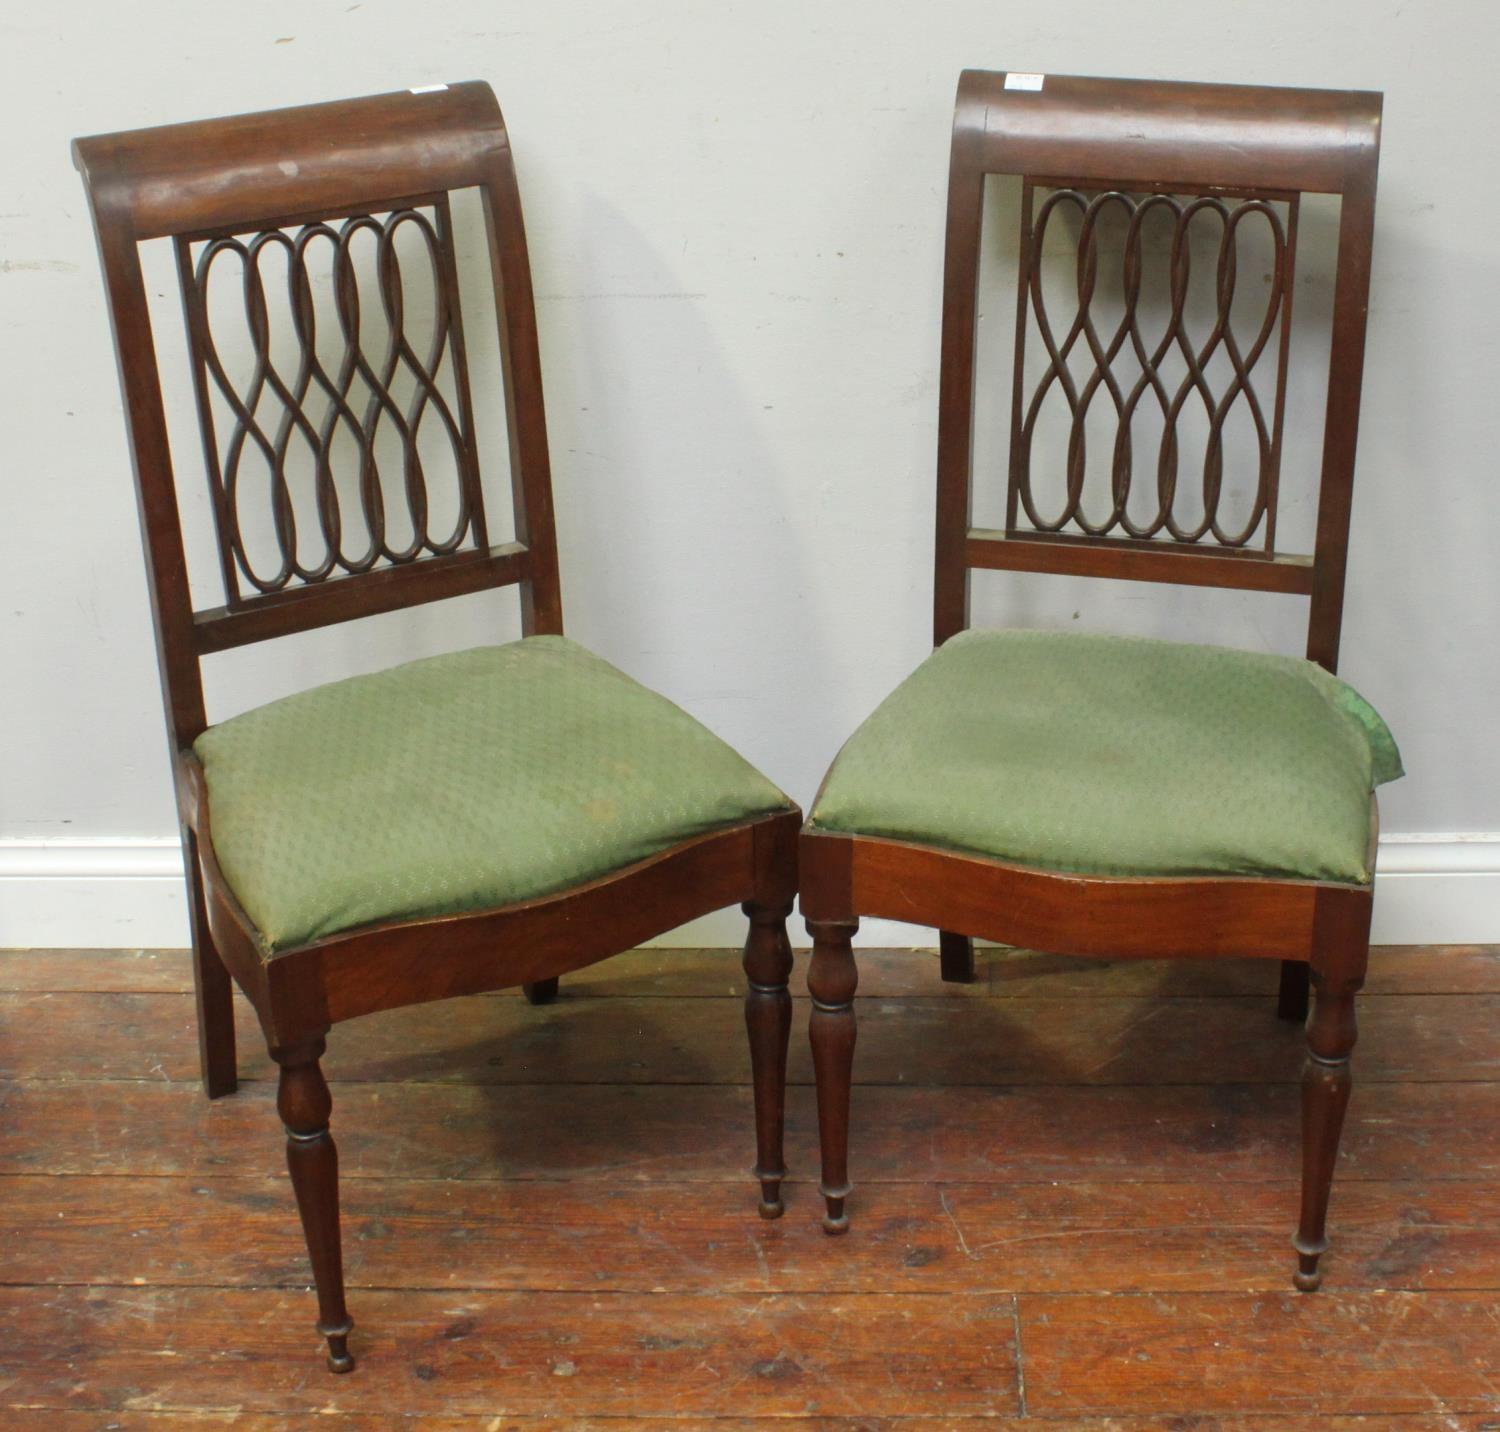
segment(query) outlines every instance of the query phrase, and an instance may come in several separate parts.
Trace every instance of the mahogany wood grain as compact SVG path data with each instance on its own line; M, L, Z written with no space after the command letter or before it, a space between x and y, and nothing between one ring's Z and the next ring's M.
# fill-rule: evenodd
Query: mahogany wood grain
M1039 533L1014 534L973 528L964 544L964 558L968 568L1056 574L1310 595L1313 589L1313 569L1308 558L1280 554L1270 557L1240 549L1174 551L1160 541L1137 542L1105 537L1073 537L1063 534Z
M797 810L716 830L584 885L538 900L463 916L376 924L270 956L218 863L205 779L191 746L207 726L200 659L230 648L493 587L519 588L523 634L562 633L562 608L535 307L520 201L507 131L489 85L469 83L80 139L72 147L92 212L113 331L148 577L192 915L201 1077L210 1098L234 1091L236 1062L230 976L255 1008L267 1046L281 1062L289 1154L334 1371L350 1368L339 1256L337 1169L317 1053L332 1025L377 1011L516 985L545 1002L561 976L728 904L785 912L795 892ZM196 402L224 600L195 610L140 243L170 237L176 256L192 371L187 374ZM449 195L473 189L483 215L500 355L515 540L490 544L479 470ZM235 388L217 351L207 296L211 267L227 254L240 261L253 373L247 392ZM240 530L237 464L245 444L257 444L269 472L269 514L281 565L257 571ZM432 347L424 361L403 328L406 302L393 235L403 226L422 234L432 281ZM441 414L459 519L451 533L429 533L428 459L417 451L417 426L430 411ZM353 239L364 234L375 244L374 280L391 334L378 371L362 344ZM388 541L376 432L386 412L400 439L411 542ZM260 254L269 249L286 258L285 304L300 354L295 378L276 368ZM750 1049L765 1103L758 1122L762 1169L771 1166L786 1043L755 1036ZM318 552L303 553L285 456L294 430L312 447ZM361 454L353 487L369 534L368 551L347 551L331 452L340 435ZM345 349L330 371L315 337L316 308L306 254L326 241L332 256L327 293ZM267 390L282 406L280 437L272 442L257 413ZM216 428L215 399L231 411L227 445ZM420 396L396 400L398 366ZM313 423L308 397L327 404ZM773 938L763 913L756 940Z
M319 1310L318 1331L326 1339L328 1368L338 1374L352 1371L354 1364L347 1345L353 1326L345 1304L340 1224L337 1151L329 1129L332 1099L319 1065L325 1042L320 1036L272 1051L280 1068L277 1108L286 1131L286 1158L316 1284Z
M1382 98L1372 93L1046 75L1041 86L1007 87L1006 74L965 71L958 84L948 183L939 381L933 632L936 646L968 627L971 572L994 569L1278 592L1309 598L1307 658L1334 671L1338 652L1362 376ZM1277 1002L1284 1020L1305 1015L1307 965L1325 994L1310 1023L1304 1130L1304 1199L1295 1285L1314 1289L1349 1080L1353 998L1366 965L1373 887L1245 876L1132 879L1041 870L948 848L805 828L801 843L801 907L816 945L809 981L845 958L831 934L872 915L938 928L944 977L963 978L965 936L1089 958L1277 959L1285 968ZM1275 530L1301 193L1335 194L1341 203L1315 544L1311 555L1277 551ZM978 321L985 183L992 174L1019 178L1022 189L1005 526L974 527ZM813 1048L825 1121L823 1151L830 1232L845 1228L852 1009L812 1016ZM1225 416L1242 397L1255 420L1258 480L1249 525L1233 531L1219 522ZM1032 427L1054 381L1072 413L1062 514L1041 513L1031 493ZM1184 331L1189 224L1202 212L1221 223L1215 326L1200 350ZM1047 319L1041 272L1050 216L1059 206L1077 211L1077 313L1065 335ZM1236 226L1248 214L1267 226L1272 248L1264 325L1235 341ZM1140 229L1148 211L1173 216L1164 337L1146 345L1137 312L1144 256ZM1172 507L1180 476L1177 413L1196 388L1208 408L1200 522L1184 522ZM1128 218L1122 268L1124 317L1108 337L1089 311L1100 261L1097 217L1111 207ZM1130 516L1134 404L1149 391L1160 401L1164 431L1155 476L1158 511L1145 519ZM1116 426L1105 515L1087 517L1083 504L1091 395L1108 390ZM1262 354L1275 355L1275 398L1262 406L1251 375ZM1218 344L1235 375L1217 400L1204 370ZM1189 373L1170 403L1157 365L1178 352ZM1028 387L1025 344L1034 326L1046 351L1040 383ZM1137 365L1128 399L1111 367L1122 350ZM1373 871L1378 815L1371 796L1368 867ZM1070 354L1094 372L1075 380Z
M820 1192L827 1203L823 1229L830 1234L844 1233L849 1226L844 1204L849 1190L846 1164L851 1092L851 1076L857 1029L853 1003L859 973L850 947L858 922L808 922L815 943L808 971L808 989L813 1001L809 1021L809 1036L816 1079L821 1162Z
M757 1133L757 1159L754 1172L761 1185L760 1215L767 1220L779 1218L784 1211L780 1191L786 1171L784 1152L785 1099L788 1051L792 1020L792 1002L788 987L793 961L785 923L791 912L792 900L777 906L748 904L743 908L751 923L742 961L748 987L744 1002L744 1019L752 1050L752 1073ZM611 1043L616 1048L628 1047L623 1040Z

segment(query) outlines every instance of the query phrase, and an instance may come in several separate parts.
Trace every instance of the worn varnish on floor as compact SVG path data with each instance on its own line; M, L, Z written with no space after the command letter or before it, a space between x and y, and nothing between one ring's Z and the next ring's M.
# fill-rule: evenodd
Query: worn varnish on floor
M496 994L374 1017L336 1030L328 1055L342 1159L347 1271L364 1358L350 1379L323 1372L299 1231L281 1166L270 1066L253 1038L242 1039L241 1093L211 1106L195 1087L189 962L182 953L41 952L0 957L0 1427L37 1428L289 1427L318 1413L333 1432L385 1429L744 1427L772 1418L811 1428L928 1431L972 1418L1089 1431L1500 1428L1500 951L1468 949L1377 951L1362 1009L1359 1075L1335 1195L1326 1291L1300 1298L1286 1286L1295 1203L1298 1033L1273 1019L1273 965L1110 964L987 951L975 986L940 985L932 955L864 952L854 1151L859 1219L843 1241L821 1235L803 1000L794 1027L787 1217L770 1225L755 1218L748 1069L739 1038L738 962L730 952L639 951L572 978L550 1009Z

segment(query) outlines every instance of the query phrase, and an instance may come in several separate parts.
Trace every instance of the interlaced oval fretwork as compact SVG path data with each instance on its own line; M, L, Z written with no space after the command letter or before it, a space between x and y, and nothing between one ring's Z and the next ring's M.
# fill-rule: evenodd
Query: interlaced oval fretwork
M1185 198L1166 193L1088 192L1072 187L1055 188L1032 217L1033 186L1025 189L1022 291L1016 358L1019 396L1028 317L1034 324L1045 353L1046 367L1024 404L1018 401L1013 415L1012 490L1034 531L1058 532L1072 525L1088 535L1151 539L1163 534L1175 542L1196 543L1211 535L1218 544L1238 548L1250 542L1276 501L1285 354L1276 360L1276 399L1269 420L1251 378L1277 327L1289 323L1291 253L1281 212L1262 197L1231 201L1214 195ZM1069 419L1063 507L1054 516L1041 513L1032 487L1032 450L1039 418L1054 389L1067 405ZM1078 215L1075 286L1078 309L1060 340L1043 292L1041 255L1050 224L1063 209ZM1266 221L1272 252L1265 311L1247 344L1235 332L1234 306L1242 227L1255 215ZM1243 403L1255 436L1255 489L1247 521L1234 531L1221 519L1226 423L1236 403ZM1152 213L1165 214L1173 225L1166 251L1169 312L1159 339L1149 345L1142 331L1142 285L1149 258L1143 230ZM1115 430L1110 468L1110 502L1103 520L1091 520L1082 507L1088 469L1086 423L1102 392L1114 410ZM1215 319L1200 343L1189 330L1188 309L1194 224L1216 221L1219 227L1213 294ZM1202 516L1197 522L1183 522L1177 512L1181 463L1179 421L1188 403L1202 403L1207 429L1201 470ZM1123 311L1112 332L1102 337L1093 312L1101 268L1100 221L1113 206L1127 222L1118 268ZM1163 424L1156 455L1156 512L1146 520L1135 520L1128 509L1136 470L1135 421L1144 402L1155 402ZM1230 370L1222 392L1216 392L1208 368L1219 353ZM1168 383L1162 367L1175 349L1185 370L1180 382ZM1080 383L1073 370L1074 353L1092 366ZM1133 382L1116 369L1131 360L1140 370Z
M295 582L318 583L339 572L354 574L456 551L470 538L484 542L447 202L441 199L429 214L413 207L243 235L222 233L202 243L195 261L185 239L178 246L190 341L199 382L199 406L229 600L237 600L239 576L259 593L277 592ZM229 254L239 263L244 339L248 340L251 370L242 385L232 379L214 333L208 302L210 279ZM252 450L268 472L269 525L281 560L275 571L257 570L247 549L244 474ZM373 278L384 326L378 336L362 309L354 242L363 233L374 241ZM316 531L299 530L294 492L294 454L310 460ZM396 243L403 230L417 233L431 286L411 284ZM283 302L296 358L279 368L272 354L272 301ZM322 356L314 277L325 278L336 331L332 356ZM432 532L433 482L451 482L457 512L450 531ZM453 459L440 475L423 456L418 439L436 427ZM262 261L273 251L285 259L284 292L271 296ZM230 413L226 442L217 446L207 379ZM401 503L410 526L409 541L391 537L390 504ZM409 312L414 287L431 301L431 315ZM432 334L419 353L411 336L421 318ZM357 525L368 535L356 543L351 534Z

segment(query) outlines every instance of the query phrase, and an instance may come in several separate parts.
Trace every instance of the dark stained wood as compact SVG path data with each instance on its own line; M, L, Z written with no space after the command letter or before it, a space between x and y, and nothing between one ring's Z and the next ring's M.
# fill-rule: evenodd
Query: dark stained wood
M939 954L941 978L945 983L972 984L976 977L976 963L973 939L966 936L947 931L941 931L939 937Z
M936 646L968 627L971 571L984 568L1292 593L1310 598L1306 657L1333 672L1338 655L1364 348L1382 99L1372 93L1046 75L1042 84L1007 88L1006 74L964 71L958 85L949 169L939 379L933 630ZM875 836L832 834L807 827L801 841L801 907L816 945L810 980L835 957L831 932L876 915L939 929L944 976L962 978L964 935L1077 956L1144 959L1254 958L1308 966L1327 992L1311 1023L1304 1121L1304 1198L1295 1285L1313 1289L1349 1083L1353 993L1365 976L1373 886L1237 876L1138 879L1063 873ZM1301 192L1337 194L1341 207L1316 541L1312 555L1278 552L1275 529ZM1005 526L997 531L973 526L977 327L985 181L994 174L1022 181ZM833 1223L844 1220L853 1010L837 1016L848 1032L833 1058L832 1015L813 1014L812 1037L822 1105L828 1112L822 1149ZM1030 484L1035 417L1055 384L1071 415L1062 511L1041 512ZM1243 530L1226 529L1219 512L1227 412L1242 400L1254 420L1257 487ZM1215 324L1201 344L1184 330L1190 227L1201 213L1220 224ZM1272 246L1263 319L1236 337L1237 226L1264 223ZM1079 221L1061 240L1076 248L1076 309L1067 327L1047 314L1041 262L1050 216L1060 209ZM1148 213L1173 216L1160 338L1142 339L1142 227ZM1117 210L1127 223L1121 266L1123 317L1101 328L1090 308L1100 261L1098 217ZM1090 403L1103 392L1093 423L1115 424L1104 507L1084 504ZM1200 486L1179 473L1178 415L1184 402L1201 397L1208 413ZM1159 403L1162 432L1154 465L1133 457L1135 411ZM1304 1013L1304 975L1284 974L1277 1007L1285 1020ZM1132 481L1153 467L1155 514L1131 516ZM1173 504L1180 485L1201 493L1202 518L1184 519ZM1262 403L1251 372L1263 356L1274 369L1274 397ZM1041 377L1028 376L1026 344L1033 327L1041 339ZM1160 367L1170 358L1188 369L1169 398ZM1206 371L1214 357L1233 369L1218 397ZM1373 871L1379 813L1371 794L1368 867Z
M1277 1013L1280 1019L1299 1024L1305 1023L1310 1007L1310 967L1297 961L1288 960L1281 963L1279 978Z
M736 903L785 912L795 893L797 810L728 826L549 898L453 918L382 923L269 956L217 861L205 778L191 746L206 727L201 658L209 653L495 586L519 588L523 634L562 633L562 606L535 309L519 194L505 124L488 84L470 83L80 139L72 147L92 212L123 395L189 888L203 1090L213 1099L236 1087L231 976L254 1008L266 1043L283 1065L282 1111L333 1370L349 1370L337 1220L337 1168L317 1058L330 1027L361 1014L516 985L545 998L562 974L616 954L712 910ZM222 606L195 610L139 244L154 237L173 240L223 593ZM482 494L448 194L473 189L484 217L500 350L515 541L491 545ZM215 264L240 264L251 375L244 390L230 379L218 351L206 293ZM280 565L257 569L242 538L237 470L244 449L258 450ZM407 330L397 232L420 234L431 276L431 331L419 352ZM365 350L358 319L361 288L351 245L361 235L376 246L372 277L389 331L381 357ZM751 1054L766 1104L758 1121L763 1169L784 1078L785 1042L752 1037ZM457 520L451 532L429 530L439 465L417 439L424 418L445 433ZM382 421L396 434L410 540L389 538L385 514L396 484L381 473L376 438ZM299 531L286 454L294 434L312 455L314 520ZM285 307L298 354L285 374L272 357L271 301ZM319 330L343 349L331 360L319 345L313 290L322 275L336 319ZM331 467L336 442L355 447L353 498L343 495ZM369 541L347 543L341 503L356 501ZM268 250L286 267L287 282L268 291L259 263ZM267 391L282 409L274 441L258 412Z
M202 881L189 878L188 892L194 990L196 1003L199 1068L206 1095L212 1099L236 1091L237 1050L232 979L215 946L209 924ZM189 870L198 868L197 836L185 823L181 828L185 864Z
M1240 877L1131 879L1062 874L880 837L836 835L810 828L802 836L802 908L809 920L833 919L839 907L890 918L1076 954L1125 958L1308 958L1319 903L1370 904L1370 888Z
M973 528L968 534L963 549L966 567L976 569L1030 572L1310 595L1314 586L1311 560L1288 554L1265 555L1238 549L1175 548L1164 541L1134 542L1104 537L1070 537L1064 534L1027 533L1022 535Z
M825 1232L835 1235L848 1231L845 1203L849 1190L846 1167L852 1066L857 1030L853 1001L859 975L850 944L858 923L808 922L815 945L808 971L808 989L813 1002L809 1020L809 1038L816 1077L822 1177L819 1186L827 1207L823 1223Z
M318 1330L327 1341L327 1362L331 1372L351 1372L354 1365L347 1343L354 1326L346 1309L341 1245L337 1150L329 1129L332 1099L318 1063L325 1046L320 1037L272 1051L280 1068L277 1109L286 1131L286 1159L317 1289L319 1311Z
M1326 920L1321 924L1311 971L1314 1005L1306 1027L1307 1054L1302 1079L1303 1178L1301 1219L1293 1244L1300 1260L1294 1283L1303 1292L1315 1291L1321 1284L1320 1258L1327 1250L1326 1225L1328 1204L1342 1130L1352 1088L1350 1062L1357 1035L1355 996L1364 983L1368 944L1368 914L1362 921Z
M523 995L527 1002L535 1007L555 1002L559 994L560 980L556 977L539 981L523 983L522 987Z
M761 1415L978 1415L1019 1411L1011 1298L947 1295L940 1320L928 1300L894 1296L599 1295L420 1291L367 1292L362 1303L371 1310L354 1337L361 1375L322 1382L312 1405L306 1375L307 1338L298 1330L305 1297L289 1292L156 1288L127 1290L0 1289L0 1318L10 1331L7 1364L16 1370L3 1395L14 1403L58 1407L234 1405L247 1411L378 1411L424 1403L447 1412L557 1414L684 1418L709 1414L731 1398ZM186 1356L160 1357L166 1329Z
M390 567L352 577L333 577L317 587L297 587L258 600L255 605L215 608L193 613L197 652L205 655L295 632L401 609L412 604L414 587L420 586L422 601L442 600L524 581L532 565L532 554L515 543L505 543L482 553L461 553L431 561L432 565Z
M785 925L793 903L789 900L777 907L748 904L743 909L751 922L742 960L748 988L744 1003L744 1018L752 1052L752 1071L757 1133L757 1160L754 1172L761 1185L760 1215L767 1220L779 1218L784 1211L780 1191L786 1168L784 1153L785 1096L792 1009L788 981L794 963Z

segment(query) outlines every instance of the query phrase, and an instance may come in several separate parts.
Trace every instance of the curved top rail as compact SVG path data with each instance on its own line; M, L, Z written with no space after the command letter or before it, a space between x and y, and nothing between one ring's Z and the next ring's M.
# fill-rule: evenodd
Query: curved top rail
M967 70L960 78L955 119L955 143L982 172L1067 176L1075 179L1128 180L1206 188L1261 188L1338 193L1373 179L1379 143L1382 95L1371 92L1139 80L1047 74L1040 89L1006 88L1007 73Z
M324 215L333 207L347 204L351 192L367 193L373 201L465 187L481 182L486 162L509 153L505 127L494 93L486 82L469 81L440 88L398 92L320 104L80 138L73 143L73 156L97 209L125 226L136 240L216 230L230 224L248 228L309 214Z

